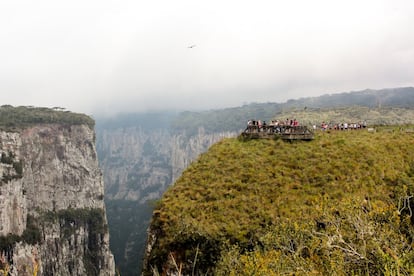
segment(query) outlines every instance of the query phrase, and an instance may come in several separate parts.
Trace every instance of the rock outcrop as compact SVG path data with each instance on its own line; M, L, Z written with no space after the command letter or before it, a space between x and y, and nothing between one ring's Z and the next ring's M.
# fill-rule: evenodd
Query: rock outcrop
M0 132L0 151L1 155L0 172L0 270L9 275L115 275L114 259L109 247L109 238L104 201L104 187L102 174L98 166L94 130L84 124L34 124L22 127L4 128Z

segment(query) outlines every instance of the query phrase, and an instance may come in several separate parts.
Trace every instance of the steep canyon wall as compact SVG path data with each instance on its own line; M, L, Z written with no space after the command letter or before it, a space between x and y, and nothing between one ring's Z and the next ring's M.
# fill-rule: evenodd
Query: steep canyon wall
M114 259L109 247L109 236L104 201L104 187L102 174L98 166L95 144L95 135L93 129L85 125L49 124L36 124L31 126L0 131L0 150L1 156L0 173L0 270L11 275L115 275Z

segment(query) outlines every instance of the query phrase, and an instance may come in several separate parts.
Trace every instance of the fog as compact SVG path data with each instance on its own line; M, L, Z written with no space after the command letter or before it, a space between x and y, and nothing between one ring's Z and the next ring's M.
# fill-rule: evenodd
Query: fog
M291 1L181 1L109 1L105 0L77 1L16 1L0 1L0 104L64 107L72 111L103 115L119 112L161 110L192 110L231 107L253 102L281 102L294 98L349 91L407 86L414 86L414 2L406 0L372 1L295 0Z

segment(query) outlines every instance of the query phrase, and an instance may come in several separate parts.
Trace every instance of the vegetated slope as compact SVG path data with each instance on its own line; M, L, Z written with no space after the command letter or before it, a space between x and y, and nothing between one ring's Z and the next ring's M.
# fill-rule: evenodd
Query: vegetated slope
M308 108L294 109L277 113L274 117L274 119L285 120L286 118L297 119L301 124L310 126L315 125L319 126L323 122L327 123L331 125L342 123L352 123L365 122L368 126L383 125L395 125L414 124L414 108L383 107L381 108L372 108L361 106L350 106L348 107L326 108Z
M305 106L313 108L320 107L318 108L350 106L355 105L370 107L382 107L386 106L401 107L412 107L414 104L414 87L401 87L399 88L388 88L376 90L371 89L367 89L360 91L345 92L341 93L327 94L317 97L310 97L298 99L291 99L286 102L285 107L305 107Z
M154 213L151 226L149 248L153 247L146 258L145 273L149 276L155 270L161 272L204 273L218 275L275 275L284 274L307 275L351 275L412 275L414 271L413 239L414 235L414 134L398 129L373 132L363 131L335 131L317 134L315 140L308 142L287 143L280 140L252 140L245 142L234 139L226 139L213 146L186 170L178 181L164 195Z
M97 118L97 147L100 165L103 170L106 185L105 192L112 248L121 275L135 275L140 272L141 261L148 224L147 218L151 217L152 210L145 201L162 194L167 186L171 184L191 160L208 149L217 138L225 136L236 135L246 128L246 122L250 119L258 119L265 120L295 118L302 124L319 124L323 121L336 122L356 122L364 119L368 124L408 123L402 118L409 118L408 122L414 123L414 111L402 108L414 106L414 88L396 88L375 91L369 90L293 100L283 103L253 103L238 107L198 112L156 112L129 114L120 114L113 118ZM395 107L399 107L399 112L395 111Z
M171 129L167 123L168 119L172 119L169 113L159 114L139 114L128 116L124 115L107 121L97 121L97 147L98 153L104 173L106 186L105 199L111 237L111 249L115 256L116 263L121 275L137 275L141 270L148 225L152 212L152 206L144 202L152 195L160 195L172 181L175 166L173 161L182 158L191 159L186 147L199 144L204 146L204 152L210 145L212 140L207 130L203 136L199 133L186 139L185 134L173 133L178 129ZM366 121L369 125L378 124L414 123L414 109L394 108L385 107L375 108L353 106L332 109L326 108L293 108L283 112L268 114L269 117L255 116L251 113L245 118L273 118L283 120L287 118L297 118L301 124L318 125L323 121L337 123ZM192 124L188 124L183 121L181 127L188 127L180 130L188 134L198 128L191 129ZM208 121L200 118L199 127L203 127ZM246 127L246 120L240 118L242 127ZM122 197L123 194L129 197L129 201ZM221 120L217 119L217 125ZM225 124L221 128L229 126ZM230 118L230 114L225 117Z
M395 88L376 90L368 90L321 95L318 97L310 97L298 99L291 99L284 103L253 103L238 107L204 111L200 112L183 112L178 114L172 122L172 126L175 131L185 132L189 135L193 134L201 125L207 133L222 131L238 131L244 128L248 119L259 119L267 121L274 118L275 114L285 114L305 109L334 109L355 106L380 109L385 107L402 108L413 108L414 104L414 87L403 87L401 88Z

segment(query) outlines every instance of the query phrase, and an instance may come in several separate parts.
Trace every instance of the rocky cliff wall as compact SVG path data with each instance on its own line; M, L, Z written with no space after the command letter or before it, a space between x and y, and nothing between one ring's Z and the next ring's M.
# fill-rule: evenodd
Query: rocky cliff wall
M213 133L206 133L204 128L200 127L195 135L188 137L184 134L177 134L173 135L171 140L172 142L171 166L172 168L172 184L180 176L184 169L202 153L206 151L212 145L226 137L236 137L239 133L230 131Z
M105 185L105 196L109 199L121 199L137 201L142 204L149 200L158 199L169 185L173 183L180 175L183 170L200 154L204 152L213 144L226 137L235 137L239 133L228 131L230 132L206 133L201 126L195 135L188 136L184 133L172 133L167 129L155 129L148 130L138 127L131 127L112 130L101 129L98 134L98 148L101 166L104 173Z
M85 125L37 124L32 126L10 131L0 131L0 151L1 155L0 174L0 269L12 275L115 275L115 268L113 257L109 249L109 237L104 202L104 188L102 175L97 160L94 131Z
M143 205L147 200L159 198L161 194L158 190L164 190L171 181L171 136L167 130L163 129L148 130L140 127L131 127L112 130L101 130L98 134L98 148L100 159L100 164L103 170L106 186L105 196L109 199L122 199L136 201Z

